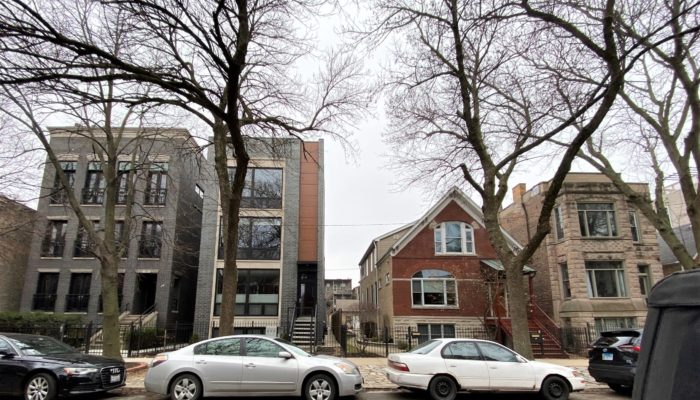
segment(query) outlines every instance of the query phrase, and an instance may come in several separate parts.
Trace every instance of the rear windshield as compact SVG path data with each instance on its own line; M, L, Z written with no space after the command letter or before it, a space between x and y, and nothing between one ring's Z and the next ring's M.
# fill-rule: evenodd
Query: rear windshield
M603 333L601 337L596 340L593 344L593 346L609 347L614 346L616 347L622 345L635 345L641 343L641 332L639 336L623 335L616 335L608 333Z
M434 340L430 340L421 344L409 352L409 353L416 354L426 354L428 353L437 347L440 343L439 341Z

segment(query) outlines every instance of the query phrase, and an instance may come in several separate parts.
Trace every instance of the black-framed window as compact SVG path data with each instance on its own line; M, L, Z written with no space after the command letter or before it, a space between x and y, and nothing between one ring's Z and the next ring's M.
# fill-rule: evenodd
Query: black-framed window
M239 220L239 233L237 255L237 259L242 260L279 260L281 255L281 218L275 218L241 217ZM224 258L224 248L223 219L219 218L219 239L217 256L219 260Z
M85 186L83 190L82 203L85 204L102 204L104 199L105 181L101 164L99 161L93 161L88 163L88 169L86 175Z
M279 168L248 168L242 195L241 208L282 209L282 180L283 170ZM235 174L235 167L229 167L229 175L232 182Z
M278 316L279 292L279 280L280 272L276 269L239 269L236 297L235 315L242 316ZM221 312L221 304L223 284L223 269L217 269L215 301L213 313L214 316L219 316Z
M59 272L40 272L38 276L37 286L33 300L32 310L47 311L51 312L55 310L56 295L59 277Z
M581 236L586 237L614 237L618 236L615 213L614 206L612 203L577 203L578 210Z
M90 273L72 273L70 282L69 291L66 297L66 305L65 312L86 312L88 309L90 294L90 290L92 274Z
M561 207L557 206L554 210L555 227L555 231L556 239L560 240L564 239L564 234L565 236L564 230L563 217L561 209Z
M640 288L641 295L646 299L652 287L651 278L649 270L649 265L644 264L640 264L637 266L638 270L638 277Z
M590 298L603 297L627 297L627 290L622 262L618 261L586 261L585 263L587 278L587 284L588 294Z
M457 305L457 300L456 281L453 275L448 272L440 270L422 270L413 275L412 280L412 304L414 307L431 306L446 306L451 307Z
M62 257L65 246L65 237L68 221L64 220L49 220L42 245L41 257Z
M142 231L139 246L139 258L161 258L163 223L160 221L144 221L142 224Z
M628 212L630 227L632 239L635 242L640 242L640 238L638 220L636 211L632 210Z
M147 183L145 195L145 205L164 205L166 201L168 173L168 162L152 162L150 166L147 178Z
M421 343L427 340L441 338L455 338L455 324L417 324L417 329L420 335L419 338L419 342Z
M74 257L94 257L95 246L95 242L91 239L87 230L84 226L80 225L79 227L74 246ZM99 221L92 221L93 227L97 230L99 225Z
M568 268L568 264L564 262L564 263L559 264L561 277L562 292L563 298L571 298L572 296Z
M132 163L127 161L119 161L118 164L117 173L118 185L116 203L120 205L126 204L128 196L129 180L129 175L132 169Z
M62 204L67 203L67 194L62 185L57 171L55 176L54 183L50 200L50 204ZM73 189L75 184L75 179L77 167L77 161L60 161L60 167L63 171L67 179L69 188Z

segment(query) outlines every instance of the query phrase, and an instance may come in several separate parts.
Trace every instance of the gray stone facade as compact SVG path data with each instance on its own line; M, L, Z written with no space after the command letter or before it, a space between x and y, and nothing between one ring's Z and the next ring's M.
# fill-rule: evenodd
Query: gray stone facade
M570 173L566 178L556 201L556 206L561 212L561 221L559 229L553 215L551 219L551 230L528 264L538 270L533 282L536 303L558 323L565 326L613 327L617 324L624 325L643 326L646 315L645 292L663 276L655 230L640 212L635 212L633 207L604 175L593 173ZM527 241L529 232L534 232L545 192L550 182L543 182L526 191L522 184L514 189L514 203L504 209L498 217L506 230L523 243ZM608 224L614 230L608 235L586 235L581 225L581 204L604 204L610 208ZM647 184L633 184L633 189L648 196ZM596 267L616 265L619 269L597 273ZM636 241L633 237L634 229L630 212L636 216ZM568 282L564 275L568 270ZM599 290L609 291L602 295Z
M137 165L137 178L132 207L132 230L127 234L128 242L127 256L121 260L118 270L123 276L121 312L144 313L152 304L158 313L158 325L176 322L192 322L195 304L188 300L196 291L196 281L201 225L202 200L196 189L200 165L199 148L185 129L125 128L119 160ZM101 319L99 298L101 291L99 261L93 257L76 257L75 248L79 227L77 218L69 205L52 200L56 175L53 165L47 161L42 182L41 196L37 211L43 218L35 224L37 234L31 242L29 264L25 278L21 304L21 311L37 310L35 299L40 273L58 273L58 280L54 306L46 307L45 311L65 312L73 273L91 273L87 310L79 312L85 319L99 323ZM88 164L98 159L94 151L95 141L84 137L84 128L49 128L52 148L60 160L75 162L75 178L73 188L77 197L85 202L81 197L82 189L87 186ZM144 221L162 222L162 236L160 257L143 258L138 254ZM53 220L66 220L64 249L54 256L48 257L41 254L48 223ZM146 204L147 171L157 162L166 168L164 189L159 190L163 197L154 204ZM81 204L81 209L92 220L104 220L105 207L98 201L94 204ZM116 205L115 210L116 220L124 219L126 205ZM103 133L93 132L97 142Z
M248 174L254 168L275 168L282 169L282 206L278 209L241 208L240 217L281 218L281 251L279 260L237 260L238 271L251 270L279 270L279 298L277 315L236 315L234 325L239 328L256 327L267 327L265 334L283 335L288 324L288 317L298 301L299 247L301 194L301 162L303 155L301 140L293 138L280 139L274 138L256 139L248 138L248 151L251 158ZM223 260L218 258L220 213L217 179L214 167L214 151L209 151L207 159L206 178L202 180L200 185L205 189L199 270L195 311L195 321L197 333L201 339L215 334L218 330L219 316L214 314L217 269L223 268ZM314 262L317 273L317 291L322 300L324 287L323 242L323 176L319 173L318 192L318 238L319 244L317 258ZM320 316L325 314L325 305L323 301L318 301ZM322 144L319 171L323 171ZM230 156L229 167L235 167L234 157Z

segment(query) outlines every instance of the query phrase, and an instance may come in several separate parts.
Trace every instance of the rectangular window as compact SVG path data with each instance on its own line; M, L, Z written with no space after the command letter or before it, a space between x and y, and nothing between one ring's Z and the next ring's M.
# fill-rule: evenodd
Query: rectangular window
M132 169L132 164L129 162L120 161L118 164L117 176L118 182L117 196L116 203L120 205L126 204L128 196L129 182L129 175Z
M56 174L50 200L50 204L62 204L67 203L67 194L62 185L57 171ZM77 165L77 161L60 161L60 166L64 173L68 182L68 186L71 190L74 188Z
M641 295L646 299L651 289L651 278L649 272L649 266L640 264L636 267L638 267L638 275Z
M390 281L390 277L389 273L386 273L385 276L385 285L389 285Z
M101 165L101 162L97 161L98 162L93 161L88 163L88 169L86 175L85 187L84 187L82 195L82 204L102 204L104 199L104 195L105 181Z
M95 243L90 237L87 231L84 226L80 225L78 231L74 247L74 257L94 257ZM97 230L99 229L99 221L92 221L94 229Z
M587 284L588 294L590 298L603 297L627 297L627 293L624 274L624 270L621 262L617 261L588 261L585 263L587 276Z
M463 222L444 222L434 228L434 232L435 254L474 254L475 245L474 242L473 228L469 225Z
M444 338L455 338L455 326L452 324L417 324L417 329L420 335L419 340L421 343L427 340L433 339Z
M167 188L168 166L168 162L155 162L150 164L150 168L148 173L146 190L145 195L145 205L164 205L166 201Z
M279 270L249 269L239 269L236 297L235 315L240 316L278 316L279 292ZM213 314L215 316L219 316L221 312L221 305L223 285L223 269L217 269L216 284L216 290Z
M32 310L53 312L55 309L55 305L58 282L59 277L59 273L39 273L36 291L33 300Z
M560 268L562 288L562 294L564 298L571 298L571 290L567 263L561 263Z
M247 208L278 209L282 209L282 169L276 168L249 168L247 171L242 197L241 208ZM229 167L229 175L232 183L235 173L235 167Z
M634 242L640 242L640 238L638 226L638 222L637 218L636 211L629 211L629 224L630 222L631 235Z
M606 317L602 318L595 318L594 320L596 332L598 335L602 332L607 331L612 331L622 329L636 328L636 319L632 317Z
M67 221L63 220L49 220L42 245L41 257L62 257L65 245L65 237L67 225Z
M618 236L614 208L612 203L578 203L578 210L581 236L586 237L614 237Z
M281 252L281 218L254 218L244 217L240 219L239 225L238 254L237 258L243 260L279 260Z
M564 233L563 218L561 208L559 206L554 209L555 225L555 230L556 240L560 240L564 239Z
M73 273L71 276L69 291L66 297L66 305L65 312L87 312L89 303L91 280L92 277L90 273Z
M144 221L142 227L142 231L139 249L139 258L161 258L162 236L162 222L150 221Z
M412 279L412 298L413 306L456 306L456 285L454 279Z

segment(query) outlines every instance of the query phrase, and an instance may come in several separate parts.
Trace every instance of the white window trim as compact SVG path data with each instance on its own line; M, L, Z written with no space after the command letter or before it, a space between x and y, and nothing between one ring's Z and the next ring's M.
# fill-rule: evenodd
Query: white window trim
M459 303L457 281L455 278L411 278L410 293L412 308L419 309L459 309ZM424 287L423 285L424 281L442 281L443 285L443 297L445 300L445 304L438 305L413 304L413 282L418 280L421 284L421 295L424 295ZM447 304L447 288L446 281L453 281L455 286L455 304L451 305Z
M601 239L616 238L620 237L619 223L617 219L621 218L617 215L617 211L614 202L577 202L577 216L579 220L579 226L580 224L580 213L588 214L586 212L605 212L606 223L608 231L608 235L598 235L594 236L590 234L589 228L587 223L582 227L585 232L585 234L580 233L582 238L589 239ZM610 210L582 210L578 208L579 204L610 204L613 208ZM614 221L610 221L610 215L613 215ZM587 216L583 219L587 221Z
M635 241L634 236L632 236L632 239L634 243L641 243L642 241L641 232L639 228L639 219L638 219L636 210L629 210L628 212L628 216L632 218L634 221L634 225L630 223L631 227L629 228L634 228L637 238ZM633 235L632 234L630 230L630 235Z
M589 269L585 266L587 290L588 296L591 299L616 299L629 298L629 291L627 285L627 279L625 276L625 270L623 262L619 262L620 268L593 268ZM611 297L611 296L606 297L598 296L597 289L594 284L596 279L591 280L591 272L594 276L596 271L615 271L615 284L618 292L618 296ZM620 282L620 277L622 277L622 282ZM596 262L594 261L586 261L589 262Z
M452 221L445 221L436 226L434 230L433 241L433 248L435 245L435 235L439 230L441 238L440 242L441 244L441 252L435 252L436 256L470 255L476 255L476 244L473 226L464 222ZM445 224L455 223L460 225L460 235L462 252L446 252L446 235ZM471 251L467 251L467 242L465 233L467 229L471 232Z

